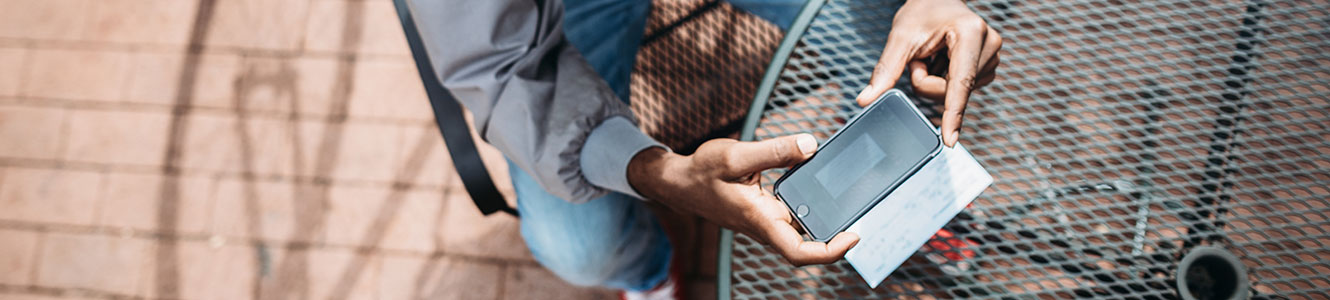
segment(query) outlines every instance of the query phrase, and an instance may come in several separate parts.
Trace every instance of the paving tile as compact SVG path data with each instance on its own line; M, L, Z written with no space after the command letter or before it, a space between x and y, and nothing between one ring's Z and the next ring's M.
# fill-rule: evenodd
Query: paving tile
M4 185L0 185L0 208L0 219L34 222L87 225L91 225L96 212L97 198L102 186L103 175L99 173L81 171L19 168L8 168L3 170Z
M398 169L402 167L400 163L399 150L404 145L408 145L402 138L403 127L398 125L349 122L342 128L334 173L335 177L345 179L368 180L388 182L394 179Z
M373 59L363 61L356 67L354 79L355 85L351 99L350 111L352 116L389 118L425 121L433 120L433 115L417 71L409 59Z
M503 297L513 299L614 299L618 297L615 291L598 288L584 288L571 285L563 281L546 269L536 266L510 266L505 275Z
M183 299L215 300L238 299L247 299L253 297L259 261L256 250L252 246L232 245L223 245L214 247L204 242L185 241L177 244L178 262L173 264L177 275L178 290L176 295ZM167 263L154 260L145 265L144 278L140 280L139 294L148 297L162 297L158 290L156 274L158 263Z
M459 189L452 189L446 196L445 216L437 235L444 241L445 252L487 257L514 259L534 260L520 235L518 220L505 214L496 214L486 217L480 213L465 192Z
M188 126L184 138L179 165L188 170L213 171L235 173L245 169L246 165L242 160L240 136L237 132L237 120L231 116L211 114L192 114L183 122Z
M161 196L162 175L153 174L108 173L102 191L97 225L150 230L156 229L158 222L159 200Z
M418 184L429 185L446 185L461 188L461 182L457 174L438 128L432 124L406 129L404 135L408 141L420 139L425 134L431 144L429 152L425 160L420 163L422 169L414 181Z
M257 257L256 270L257 277L253 280L257 282L256 292L258 296L252 299L298 299L306 296L296 294L309 287L305 280L308 275L308 252L303 249L287 249L278 245L265 243L251 246Z
M309 11L307 1L234 0L217 1L207 41L207 45L279 50L298 50L302 41L305 21Z
M215 234L212 230L214 221L216 202L220 194L221 182L220 178L208 176L185 176L178 179L180 199L177 205L176 232L187 233L202 233ZM158 207L162 205L157 197L148 197L154 200L146 203L150 207ZM103 207L103 211L108 210ZM112 174L112 178L116 175Z
M342 186L335 186L330 194L328 218L330 222L325 227L325 241L333 244L355 246L375 246L372 242L381 241L388 224L401 212L401 201L396 201L396 205L386 199L389 191L386 187ZM369 231L377 231L373 236L366 237ZM362 241L369 241L371 245L362 245Z
M327 115L332 107L331 103L335 100L338 82L337 83L340 61L330 58L313 58L303 57L292 61L297 73L297 90L299 94L299 103L298 112L309 114Z
M349 299L372 299L378 282L377 273L373 257L367 257L346 250L321 248L298 248L284 249L276 247L263 248L258 280L260 285L258 299L329 299L331 295L345 296ZM339 282L345 277L348 282Z
M297 145L303 121L295 121L262 117L249 117L242 119L221 115L197 115L189 117L189 134L185 137L183 163L186 168L211 171L240 172L247 171L257 174L296 175L296 168L310 162L312 158L297 155L295 147L316 147L308 144Z
M25 96L83 100L117 101L121 98L123 89L129 76L131 58L129 52L50 49L29 52L25 78L20 94Z
M386 166L389 156L378 157L373 151L383 154L386 150L367 149L372 153L362 153L361 161L352 161L352 167L378 168L375 173L356 176L338 177L339 170L344 167L339 159L345 153L341 147L346 146L350 126L339 125L333 126L323 119L308 119L295 122L270 118L248 118L245 126L252 144L251 148L264 147L266 152L254 152L254 171L263 174L292 174L324 178L388 180L385 174L395 172ZM219 160L212 163L195 163L195 166L206 166L210 169L241 171L239 137L234 120L227 117L211 116L211 125L201 121L198 142L190 142L203 152L213 152L214 154L199 153L199 157L204 160ZM381 142L397 141L396 133L388 132ZM221 150L209 148L208 143L227 147ZM218 152L234 152L225 157L217 157ZM208 141L208 136L231 141ZM379 146L393 147L397 145L390 144ZM393 126L383 125L379 130ZM372 145L362 145L358 147L372 147Z
M303 41L306 50L340 52L343 39L342 33L347 25L344 20L347 6L351 4L358 4L362 2L340 1L312 1L309 7L309 17L306 21Z
M295 157L294 161L298 161L300 165L293 168L297 174L308 176L316 176L320 178L337 178L336 173L342 166L338 156L343 155L343 151L340 147L345 142L346 136L345 125L332 126L327 120L304 121L299 124L299 136L295 139L296 145L293 150Z
M130 228L142 230L159 230L159 211L162 205L161 194L164 177L159 174L145 174L112 172L107 174L101 198L97 225L119 228ZM212 179L201 177L181 177L176 180L180 192L178 200L173 206L177 210L173 213L176 229L160 231L194 233L201 233L205 231L211 216L212 200L215 183Z
M59 159L60 147L64 137L61 132L66 114L65 109L15 106L0 106L0 140L13 141L22 141L18 142L0 144L0 156L22 158L45 159Z
M405 192L402 210L389 227L382 246L386 248L430 252L440 249L443 245L437 245L441 240L436 238L439 223L442 217L445 200L441 193L433 191L416 191Z
M7 294L3 292L0 292L0 299L13 300L68 300L89 299L93 299L74 295L70 295L73 293L68 293L56 295L28 294Z
M174 104L176 99L181 77L184 55L177 53L143 51L132 54L124 95L121 100L126 102L160 104Z
M318 126L316 121L295 121L262 117L249 117L241 119L226 115L208 114L196 114L187 119L189 132L185 137L182 164L186 169L237 173L247 171L263 175L308 175L313 168L312 163L317 159L320 135L306 127ZM304 171L297 172L298 167Z
M305 45L307 50L337 52L348 52L353 51L364 54L391 55L405 57L410 55L405 38L392 3L388 1L316 1L311 3L310 16L306 25ZM358 45L351 45L354 49L342 49L345 30L356 30L360 36ZM359 10L361 23L353 28L346 28L347 11L348 7Z
M405 58L410 56L409 48L394 7L392 1L365 1L365 20L362 35L362 42L359 48L362 53L399 55Z
M308 271L309 289L309 299L330 299L333 295L349 299L377 299L373 296L377 291L378 273L372 262L373 258L367 255L340 249L328 249L313 249L308 251L309 267Z
M338 83L341 60L325 57L301 57L297 58L279 57L248 57L242 61L240 69L236 73L234 92L244 92L231 102L244 100L244 111L276 112L285 113L295 112L314 115L328 115L338 97L337 93L346 93L341 90ZM221 105L233 109L235 103L225 103Z
M143 266L150 260L152 246L147 240L93 235L49 233L42 243L40 266L36 283L43 286L87 289L129 295L137 292L138 282L144 270Z
M58 40L71 40L81 37L92 0L44 0L40 1L24 0L0 0L0 37L24 38Z
M38 244L39 236L36 232L4 229L0 229L0 270L6 270L0 273L0 284L25 285L30 284L30 277L36 265L34 259Z
M240 72L233 85L236 98L231 107L246 111L273 112L292 112L300 105L299 77L303 72L298 71L291 59L283 57L274 57L259 56L248 57L242 61Z
M380 299L423 299L419 292L420 286L426 282L421 271L427 264L427 258L408 256L402 256L382 255L375 258L374 262L377 269L378 277L376 296ZM497 270L494 274L498 274Z
M90 18L84 22L86 27L82 32L85 40L130 43L183 44L187 42L194 20L198 1L156 0L98 0L89 2Z
M106 111L75 110L70 112L68 146L64 154L64 158L71 161L145 165L160 165L164 156L169 128L169 114L160 112Z
M439 193L432 191L411 191L405 190L393 191L385 187L335 187L332 191L326 233L326 241L330 243L360 247L375 246L386 249L407 250L428 253L437 250L434 236L443 200Z
M186 83L180 82L170 85L173 89L188 85L192 87L191 96L192 105L202 107L234 109L236 81L240 76L242 67L242 58L234 54L204 52L197 57L197 61L192 70L182 69L182 72L193 72L194 79L192 83ZM170 91L174 95L178 91ZM188 63L187 57L184 62Z
M0 48L0 96L9 96L16 95L23 77L23 66L26 60L26 56L29 50L21 48Z
M383 278L401 278L389 285L381 286L380 295L385 295L384 299L407 299L387 296L410 295L409 299L500 299L499 282L507 283L512 281L504 282L503 269L500 265L445 257L435 257L428 260L405 258L384 258L381 273L394 275ZM505 295L502 299L521 299Z
M324 212L317 200L312 199L308 189L299 189L295 184L260 180L250 181L228 178L219 181L212 216L212 232L227 237L239 237L260 238L276 241L318 241L321 237L320 232L296 232L300 230L309 230Z

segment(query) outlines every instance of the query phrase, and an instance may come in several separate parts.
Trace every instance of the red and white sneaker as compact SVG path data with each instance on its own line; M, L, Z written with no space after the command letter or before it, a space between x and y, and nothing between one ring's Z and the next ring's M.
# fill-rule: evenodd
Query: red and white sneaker
M682 299L683 289L679 280L679 276L675 273L671 271L666 280L654 288L646 291L622 291L620 294L620 299L627 300L671 300Z

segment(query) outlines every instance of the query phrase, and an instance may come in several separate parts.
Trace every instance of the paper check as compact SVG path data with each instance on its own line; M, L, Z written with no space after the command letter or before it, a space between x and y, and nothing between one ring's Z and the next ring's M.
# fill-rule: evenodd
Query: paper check
M846 230L861 236L860 242L846 254L846 259L873 289L923 245L941 228L970 203L993 182L993 178L960 144L953 148L943 147L941 152Z

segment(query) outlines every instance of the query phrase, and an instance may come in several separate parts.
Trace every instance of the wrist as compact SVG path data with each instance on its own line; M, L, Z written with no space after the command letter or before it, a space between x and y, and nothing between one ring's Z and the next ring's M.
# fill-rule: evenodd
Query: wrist
M626 172L629 185L646 199L658 201L663 199L661 191L669 189L670 181L666 175L674 161L684 157L659 147L651 147L638 152L629 162Z

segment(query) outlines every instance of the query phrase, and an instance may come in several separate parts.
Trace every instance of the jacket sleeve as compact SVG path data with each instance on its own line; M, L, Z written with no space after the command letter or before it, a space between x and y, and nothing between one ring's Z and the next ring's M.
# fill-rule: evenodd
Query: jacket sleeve
M640 131L628 106L621 101L574 47L566 42L563 35L563 8L560 0L410 0L409 5L434 68L443 85L473 114L475 127L486 141L500 150L510 161L529 174L550 194L575 203L583 202L615 191L641 198L626 181L626 166L633 156L643 149L663 146Z

